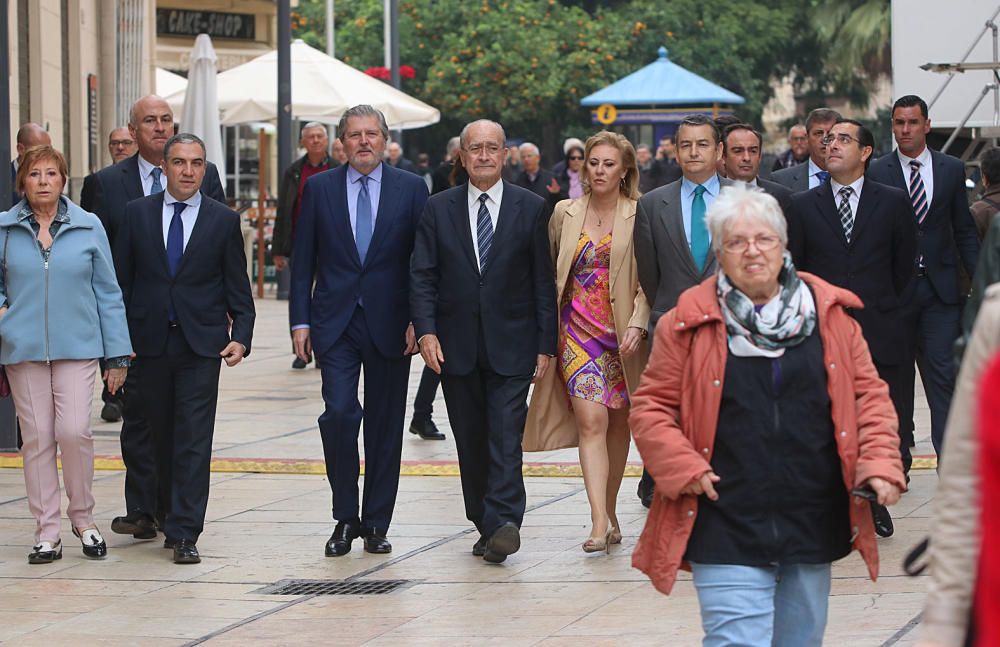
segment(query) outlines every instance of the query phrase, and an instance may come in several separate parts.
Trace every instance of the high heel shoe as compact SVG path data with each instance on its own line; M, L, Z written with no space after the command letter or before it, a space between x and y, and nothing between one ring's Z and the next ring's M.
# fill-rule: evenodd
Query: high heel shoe
M619 529L612 527L609 536L609 544L622 544L622 534Z
M74 526L72 529L74 535L81 539L83 554L90 559L104 559L107 555L107 548L106 543L99 531L96 527L88 528L81 531Z
M609 526L608 530L603 538L596 538L589 537L582 543L582 550L587 553L604 552L610 554L611 539L614 528Z

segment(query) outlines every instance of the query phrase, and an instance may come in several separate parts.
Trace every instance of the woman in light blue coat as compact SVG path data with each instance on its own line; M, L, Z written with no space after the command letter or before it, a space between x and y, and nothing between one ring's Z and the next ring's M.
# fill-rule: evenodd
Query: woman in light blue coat
M59 481L56 454L61 451L64 483L69 501L67 514L87 558L105 558L107 546L93 520L93 441L89 424L98 359L106 359L108 388L114 393L123 384L132 352L121 293L117 283L106 234L98 218L80 208L61 194L68 174L64 156L50 146L38 146L26 151L16 176L16 188L25 197L10 210L0 214L0 341L0 363L5 366L22 431L24 473L29 507L36 520L35 544L27 560L33 564L49 563L62 558Z

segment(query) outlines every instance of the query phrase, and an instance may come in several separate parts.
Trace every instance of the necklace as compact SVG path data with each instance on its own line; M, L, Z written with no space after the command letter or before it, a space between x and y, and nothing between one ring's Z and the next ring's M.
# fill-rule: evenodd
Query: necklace
M596 207L593 207L593 212L597 221L598 228L603 228L603 218L609 214L606 211L602 216L602 213L598 211ZM588 210L590 210L593 205L588 205Z

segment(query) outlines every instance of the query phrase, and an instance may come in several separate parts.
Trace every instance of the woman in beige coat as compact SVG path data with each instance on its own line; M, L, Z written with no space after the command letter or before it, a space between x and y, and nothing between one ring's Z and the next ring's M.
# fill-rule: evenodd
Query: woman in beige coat
M523 444L525 451L542 451L578 446L592 518L591 532L582 547L585 552L609 551L609 546L622 540L616 513L616 502L629 450L629 394L637 387L648 350L646 341L649 307L638 281L632 241L639 178L633 146L620 134L603 131L586 140L583 172L584 196L558 203L548 226L560 312L559 364L536 384L530 405Z

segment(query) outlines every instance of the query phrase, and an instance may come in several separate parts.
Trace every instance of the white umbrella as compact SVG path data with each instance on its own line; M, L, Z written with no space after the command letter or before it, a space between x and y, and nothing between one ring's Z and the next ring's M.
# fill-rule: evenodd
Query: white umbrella
M155 67L155 94L164 97L177 92L183 92L187 85L188 81L182 76L159 67Z
M357 104L370 104L383 112L390 127L396 129L416 128L436 123L440 120L440 111L358 70L307 45L300 39L291 44L291 92L293 117L302 120L335 123L344 111ZM224 125L275 119L277 112L277 52L273 51L218 74L218 98ZM171 105L178 105L182 97L176 93L166 98Z
M210 37L206 34L199 34L192 50L188 83L184 94L183 109L180 123L183 132L187 132L197 135L205 142L207 159L216 165L223 183L225 178L225 158L222 144L217 89L216 56Z

